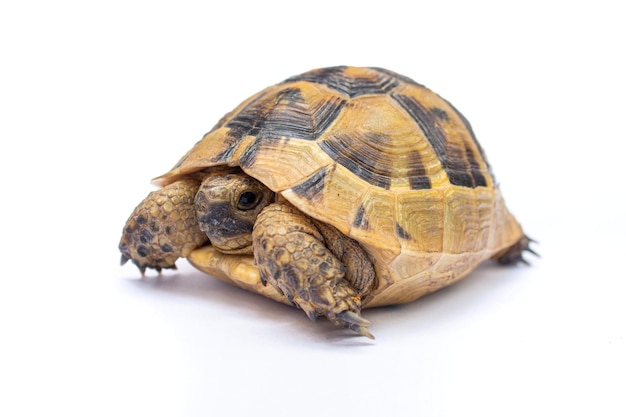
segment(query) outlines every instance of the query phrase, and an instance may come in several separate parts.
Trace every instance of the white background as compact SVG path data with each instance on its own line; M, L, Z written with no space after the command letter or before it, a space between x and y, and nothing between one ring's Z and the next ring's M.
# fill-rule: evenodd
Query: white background
M364 1L251 2L127 1L5 1L0 7L0 110L2 257L0 292L0 416L66 415L70 416L345 415L493 416L626 415L625 206L623 202L626 82L624 14L617 1L434 2ZM117 244L123 224L134 206L152 189L148 180L170 168L223 114L259 89L313 68L340 64L386 67L416 79L448 99L467 116L487 152L508 203L543 255L528 267L503 268L485 264L459 284L406 306L365 311L377 340L353 337L325 322L311 323L301 312L228 286L195 271L182 260L178 271L142 280L133 265L118 266Z

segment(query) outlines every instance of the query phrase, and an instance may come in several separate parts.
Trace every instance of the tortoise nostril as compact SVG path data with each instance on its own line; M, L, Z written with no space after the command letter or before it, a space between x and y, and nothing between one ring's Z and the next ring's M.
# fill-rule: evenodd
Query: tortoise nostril
M194 202L195 208L198 215L198 218L203 215L207 214L208 210L209 202L205 194L202 190L199 190L195 197Z

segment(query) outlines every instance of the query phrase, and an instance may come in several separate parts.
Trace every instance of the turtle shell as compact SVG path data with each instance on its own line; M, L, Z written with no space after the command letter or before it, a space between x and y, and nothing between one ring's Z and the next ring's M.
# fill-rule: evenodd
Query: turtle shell
M505 206L484 153L466 119L448 102L430 90L406 77L382 68L331 67L315 70L289 78L250 97L229 113L167 173L154 181L162 186L185 176L226 166L238 167L284 197L298 209L315 219L330 224L360 243L374 260L378 282L377 287L363 302L369 306L406 302L458 280L481 262L512 245L524 235L521 228ZM211 261L224 270L224 256L211 252ZM232 271L227 274L234 282L253 279Z

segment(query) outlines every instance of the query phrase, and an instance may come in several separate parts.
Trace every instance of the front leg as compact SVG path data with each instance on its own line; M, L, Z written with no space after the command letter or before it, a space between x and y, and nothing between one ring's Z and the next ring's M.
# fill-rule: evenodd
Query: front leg
M122 255L121 259L123 264L130 260L138 267L143 275L147 268L153 268L160 272L164 268L175 268L175 261L180 257L185 257L194 249L200 246L208 240L206 235L198 225L194 203L194 199L200 183L193 180L180 180L149 194L135 209L127 221L119 245Z
M338 326L347 327L361 335L374 338L367 328L370 323L361 317L361 293L346 280L346 268L327 246L323 235L313 222L292 206L281 203L275 203L265 208L258 218L253 231L253 241L255 260L264 284L268 283L282 293L294 304L300 308L313 320L320 316L324 316Z

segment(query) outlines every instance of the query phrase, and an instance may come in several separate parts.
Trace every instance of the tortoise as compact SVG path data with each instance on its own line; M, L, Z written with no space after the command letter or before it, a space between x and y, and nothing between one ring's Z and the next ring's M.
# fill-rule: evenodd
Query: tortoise
M170 171L152 181L161 188L149 194L132 213L125 226L119 246L123 264L131 259L144 275L146 268L175 268L175 260L184 256L198 269L240 287L300 308L313 320L323 316L335 324L371 338L368 321L361 316L361 308L406 303L460 280L487 258L505 264L521 261L530 241L512 214L508 211L485 154L465 117L450 103L414 80L386 69L340 66L312 70L260 91L226 114Z

